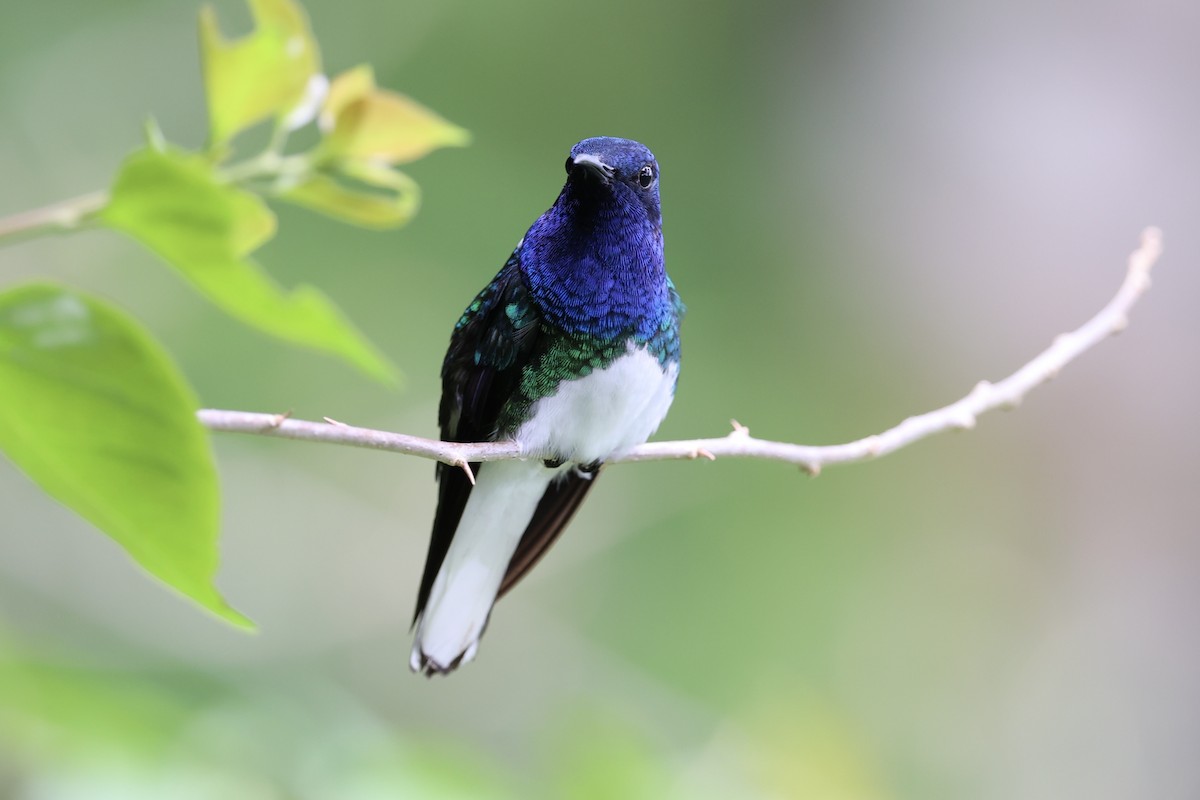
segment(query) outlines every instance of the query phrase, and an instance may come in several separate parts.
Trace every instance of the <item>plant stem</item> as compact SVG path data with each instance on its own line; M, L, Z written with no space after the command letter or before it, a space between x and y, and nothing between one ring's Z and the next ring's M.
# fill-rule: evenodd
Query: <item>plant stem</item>
M942 408L908 418L884 432L844 444L825 446L812 446L752 438L745 427L733 421L734 430L724 437L642 444L609 460L605 463L678 459L754 458L795 464L810 475L817 475L824 466L869 460L883 456L939 432L973 428L977 417L991 410L1015 408L1027 393L1052 379L1069 362L1126 326L1130 309L1149 286L1149 273L1162 251L1162 233L1156 228L1144 230L1140 247L1130 255L1125 280L1112 300L1080 328L1057 337L1051 346L1008 377L995 383L981 382L966 396ZM292 419L287 415L204 409L197 412L200 423L210 430L236 432L331 443L391 451L428 458L463 469L474 483L470 464L476 462L548 457L554 454L524 451L520 444L511 440L474 443L447 442L350 426L328 419L323 423Z
M30 211L22 212L6 217L0 218L0 244L20 238L55 232L64 232L74 230L99 212L108 203L108 192L98 191Z
M218 170L217 174L220 180L234 184L242 184L252 180L288 178L302 175L312 168L307 154L284 156L270 150L268 150L256 156Z

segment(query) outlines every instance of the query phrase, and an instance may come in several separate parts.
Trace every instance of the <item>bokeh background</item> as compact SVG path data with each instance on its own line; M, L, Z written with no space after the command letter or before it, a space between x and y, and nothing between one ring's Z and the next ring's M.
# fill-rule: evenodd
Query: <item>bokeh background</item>
M0 797L25 798L1025 798L1200 797L1200 479L1195 399L1200 391L1200 93L1200 5L1176 0L1110 0L1089 4L919 2L498 3L308 0L328 71L372 62L383 85L407 92L473 132L475 144L412 164L426 200L407 230L371 234L288 208L261 260L282 282L320 285L406 370L405 390L391 393L332 360L279 345L220 316L138 246L104 230L28 242L0 251L0 286L49 275L107 296L136 314L167 344L206 403L434 435L440 358L455 318L559 189L566 149L585 135L620 135L645 140L662 161L668 265L688 305L680 392L659 438L721 435L734 416L758 435L816 444L854 439L961 396L979 379L1003 377L1112 296L1143 224L1162 225L1168 250L1127 332L1085 356L1017 409L873 463L829 470L815 481L784 465L731 461L612 467L556 549L497 610L477 661L445 681L408 674L408 626L433 508L432 465L414 458L228 435L216 439L225 496L222 591L262 629L248 636L216 622L143 576L116 547L0 460ZM198 147L205 129L192 2L0 1L0 215L104 187L152 111L172 140ZM245 7L219 0L226 31L245 30Z

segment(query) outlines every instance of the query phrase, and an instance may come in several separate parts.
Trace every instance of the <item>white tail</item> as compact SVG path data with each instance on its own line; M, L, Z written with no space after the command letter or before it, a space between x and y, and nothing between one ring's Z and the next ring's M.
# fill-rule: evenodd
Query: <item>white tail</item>
M410 664L413 670L429 675L448 672L473 658L509 562L547 487L556 474L538 461L503 461L489 463L482 467L444 561L433 584L427 604L418 622Z

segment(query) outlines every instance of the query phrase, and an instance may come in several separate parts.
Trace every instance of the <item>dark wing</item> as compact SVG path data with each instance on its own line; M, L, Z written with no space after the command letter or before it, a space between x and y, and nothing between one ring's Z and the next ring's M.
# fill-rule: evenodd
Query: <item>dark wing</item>
M524 366L534 357L540 330L540 320L521 276L515 252L494 279L467 308L456 325L442 367L442 394L438 417L442 439L446 441L473 442L494 440L498 434L497 421L505 404L518 388ZM427 558L420 586L414 620L421 614L459 523L472 487L465 473L459 468L438 464L439 497ZM477 476L484 465L474 462L470 467Z
M575 513L600 472L584 473L572 468L558 479L552 482L543 496L511 559L497 596L501 597L510 589L535 565L554 542Z

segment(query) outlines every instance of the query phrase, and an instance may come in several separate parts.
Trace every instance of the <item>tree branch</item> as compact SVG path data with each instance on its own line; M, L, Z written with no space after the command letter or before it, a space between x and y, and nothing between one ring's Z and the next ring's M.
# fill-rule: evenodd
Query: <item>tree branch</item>
M108 193L100 191L56 203L52 205L0 218L0 240L31 236L51 231L69 231L77 228L101 210L108 202Z
M1162 251L1162 236L1158 228L1147 228L1142 234L1140 247L1130 255L1126 277L1114 298L1082 327L1057 337L1049 348L999 383L980 382L968 395L950 405L906 419L887 431L844 444L827 446L809 446L754 438L735 420L733 432L718 438L646 443L606 463L637 461L731 457L764 459L794 464L814 476L825 466L865 460L885 455L934 434L948 430L973 428L979 415L996 408L1015 408L1029 391L1055 377L1062 368L1091 347L1127 327L1129 310L1149 286L1149 273ZM453 443L345 425L328 419L323 423L295 420L282 415L204 409L198 412L199 421L211 430L248 433L385 450L432 459L465 469L471 477L469 462L504 460L542 455L524 453L516 442Z

